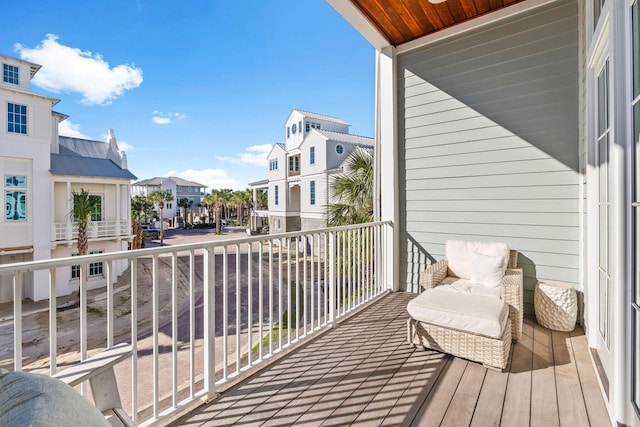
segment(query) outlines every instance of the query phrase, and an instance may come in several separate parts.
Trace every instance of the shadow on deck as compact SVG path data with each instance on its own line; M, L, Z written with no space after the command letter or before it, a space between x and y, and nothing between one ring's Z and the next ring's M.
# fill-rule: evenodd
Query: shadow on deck
M415 349L406 342L406 303L416 295L408 293L393 293L384 297L363 311L274 364L226 391L217 399L176 421L173 425L195 426L244 425L422 425L430 426L487 425L559 425L602 426L611 425L589 355L586 338L580 326L570 333L553 332L538 325L533 318L525 318L523 339L512 347L510 364L503 373L488 370L480 365L429 350Z

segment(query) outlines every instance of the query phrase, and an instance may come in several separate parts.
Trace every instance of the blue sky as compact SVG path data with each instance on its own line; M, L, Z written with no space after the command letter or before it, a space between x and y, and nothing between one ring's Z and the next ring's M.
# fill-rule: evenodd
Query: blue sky
M244 189L249 182L267 178L267 146L284 141L283 124L293 108L339 117L351 124L351 133L373 137L374 101L374 50L325 0L171 1L165 0L57 1L12 2L11 12L0 15L0 53L34 62L43 66L32 82L32 91L62 100L54 109L70 116L61 128L61 134L105 141L108 128L113 128L119 145L127 151L129 169L140 179L176 175L216 188Z

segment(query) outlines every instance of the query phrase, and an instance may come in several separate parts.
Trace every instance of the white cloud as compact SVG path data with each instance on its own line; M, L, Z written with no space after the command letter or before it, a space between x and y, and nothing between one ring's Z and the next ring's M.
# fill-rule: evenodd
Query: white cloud
M190 169L183 171L172 170L167 172L166 176L176 176L205 185L209 191L214 188L219 189L226 188L230 188L234 190L242 190L244 188L241 182L232 178L223 169L205 169L201 170Z
M76 138L87 139L91 139L90 137L84 134L80 130L80 125L72 122L68 119L67 119L59 123L58 127L58 131L60 135L65 136Z
M166 125L171 123L171 121L169 118L165 117L160 117L154 116L153 118L152 116L152 121L157 124L162 125Z
M81 102L86 105L109 105L117 98L123 95L125 91L138 87L143 82L143 74L141 69L131 65L123 64L112 67L103 58L100 54L84 51L58 43L58 36L48 33L42 43L34 48L29 48L21 44L15 44L14 47L22 59L39 64L43 66L33 79L33 83L45 89L55 93L64 92L77 92L83 96Z
M135 147L125 142L119 141L117 141L118 148L122 151L129 152L134 150L135 148Z
M215 158L222 161L228 161L234 164L242 164L260 167L265 167L268 165L267 156L272 148L272 144L264 144L260 145L248 146L243 153L241 153L234 157L226 156L216 156Z
M165 113L157 110L152 111L152 121L157 124L164 125L171 124L175 118L175 120L182 120L186 118L186 116L184 113L174 112L169 112Z

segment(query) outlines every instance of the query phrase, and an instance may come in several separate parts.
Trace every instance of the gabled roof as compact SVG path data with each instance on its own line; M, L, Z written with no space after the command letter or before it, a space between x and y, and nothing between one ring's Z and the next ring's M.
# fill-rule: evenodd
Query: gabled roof
M273 152L276 148L280 148L283 152L286 152L286 145L283 143L275 143L272 147L268 154L267 154L266 158L270 158Z
M30 71L30 78L33 78L35 74L39 71L42 66L22 59L5 55L1 54L0 55L0 59L5 58L5 60L15 61L28 67Z
M176 185L190 187L206 187L206 185L191 181L178 177L156 177L148 179L139 181L131 184L137 186L160 186L163 181L169 179L176 183Z
M329 140L344 143L360 145L373 146L374 144L374 139L367 137L355 135L324 130L312 129L311 132L316 132L320 134Z
M295 109L291 112L297 112L305 116L313 119L322 120L328 121L345 125L349 125L350 124L346 122L339 118L320 114L306 111L297 109Z
M104 177L128 179L134 179L138 178L127 169L122 169L110 159L108 157L109 144L103 142L83 139L59 136L59 154L51 153L51 166L50 173L57 175L65 175L95 177Z

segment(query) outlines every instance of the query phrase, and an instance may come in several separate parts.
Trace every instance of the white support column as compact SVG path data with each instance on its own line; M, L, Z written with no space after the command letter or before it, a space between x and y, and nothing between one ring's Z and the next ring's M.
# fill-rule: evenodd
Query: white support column
M386 259L391 260L393 264L391 268L387 268L383 283L394 291L400 290L399 275L399 231L398 227L399 205L397 163L397 80L395 48L390 46L376 51L377 78L376 87L376 147L379 163L380 220L385 221L392 221L394 226L387 229L386 241L390 243L387 247Z
M121 195L121 186L118 182L118 184L116 184L116 192L115 196L116 202L116 206L115 227L116 235L119 236L121 235L121 208L122 204Z
M73 204L73 198L71 192L71 183L68 179L66 182L67 208L67 212L72 212ZM74 220L73 215L68 215L68 218L66 222L66 237L65 235L66 240L72 240L72 224Z

